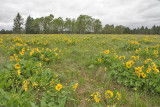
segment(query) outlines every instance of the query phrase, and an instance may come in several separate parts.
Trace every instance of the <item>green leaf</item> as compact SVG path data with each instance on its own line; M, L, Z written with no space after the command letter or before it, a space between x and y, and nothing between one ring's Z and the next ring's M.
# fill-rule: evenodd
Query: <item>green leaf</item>
M36 104L32 102L30 102L31 106L32 107L39 107L37 106L36 105Z
M15 99L15 97L12 97L9 101L7 105L8 107L12 107L12 105Z
M59 107L64 107L66 102L67 97L65 97L60 100L59 101Z
M47 107L46 101L46 97L42 97L41 103L41 107Z

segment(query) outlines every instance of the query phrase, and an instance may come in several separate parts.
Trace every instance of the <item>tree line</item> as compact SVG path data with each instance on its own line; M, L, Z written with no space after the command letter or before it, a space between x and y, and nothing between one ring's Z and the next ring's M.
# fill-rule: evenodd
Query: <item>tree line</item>
M27 18L25 22L21 15L18 13L16 17L15 17L13 21L14 21L13 29L11 30L6 30L2 29L0 32L2 34L9 34L14 33L19 34L23 33L30 34L160 34L160 26L155 26L155 24L152 28L148 28L143 26L139 28L129 29L131 28L120 25L116 26L107 24L103 27L101 21L98 19L92 18L91 16L85 15L80 15L77 19L73 18L66 18L65 20L61 17L55 18L54 15L50 14L49 16L42 17L34 19L33 17L29 16ZM22 27L25 26L24 28Z

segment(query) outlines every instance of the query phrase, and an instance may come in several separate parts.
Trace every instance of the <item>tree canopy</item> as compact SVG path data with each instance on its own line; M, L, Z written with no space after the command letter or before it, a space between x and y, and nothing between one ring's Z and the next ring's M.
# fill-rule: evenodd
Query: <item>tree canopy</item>
M23 20L22 16L18 13L16 17L14 19L13 32L15 33L19 33L17 34L22 33L23 26L22 28L22 26L24 22L23 21Z
M61 17L55 18L54 15L51 14L48 16L37 18L33 18L29 15L26 20L24 30L23 28L24 20L20 14L18 13L16 17L14 19L13 31L6 30L2 29L0 32L0 34L13 33L17 33L36 34L61 34L65 33L70 34L160 34L160 26L155 26L155 25L151 28L150 28L143 26L139 28L129 29L131 28L120 25L117 26L113 25L106 24L103 28L102 26L102 22L98 19L92 18L91 16L85 15L81 15L75 19L76 18L68 18L64 19Z

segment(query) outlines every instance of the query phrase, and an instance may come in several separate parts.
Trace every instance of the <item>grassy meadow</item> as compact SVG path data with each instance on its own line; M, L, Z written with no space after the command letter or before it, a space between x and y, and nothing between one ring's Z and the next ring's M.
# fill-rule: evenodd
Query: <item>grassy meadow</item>
M37 34L33 35L29 34L11 34L9 35L0 35L0 101L0 105L11 107L40 107L92 107L159 107L160 105L159 98L160 100L160 35L139 35L99 34Z

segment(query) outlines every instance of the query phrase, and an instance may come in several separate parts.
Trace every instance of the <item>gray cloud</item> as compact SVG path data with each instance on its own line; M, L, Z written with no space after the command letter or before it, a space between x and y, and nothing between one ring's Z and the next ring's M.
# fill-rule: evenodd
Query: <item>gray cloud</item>
M35 18L43 16L48 16L46 15L52 14L56 17L61 17L65 18L68 17L72 18L76 18L81 14L86 14L92 16L93 18L97 18L101 20L103 24L103 25L108 24L122 25L132 27L130 28L138 27L142 26L142 25L150 27L154 25L160 25L160 0L0 0L1 7L0 12L0 30L3 29L12 29L13 24L13 20L14 18L18 12L22 15L25 20L29 14L30 15Z

